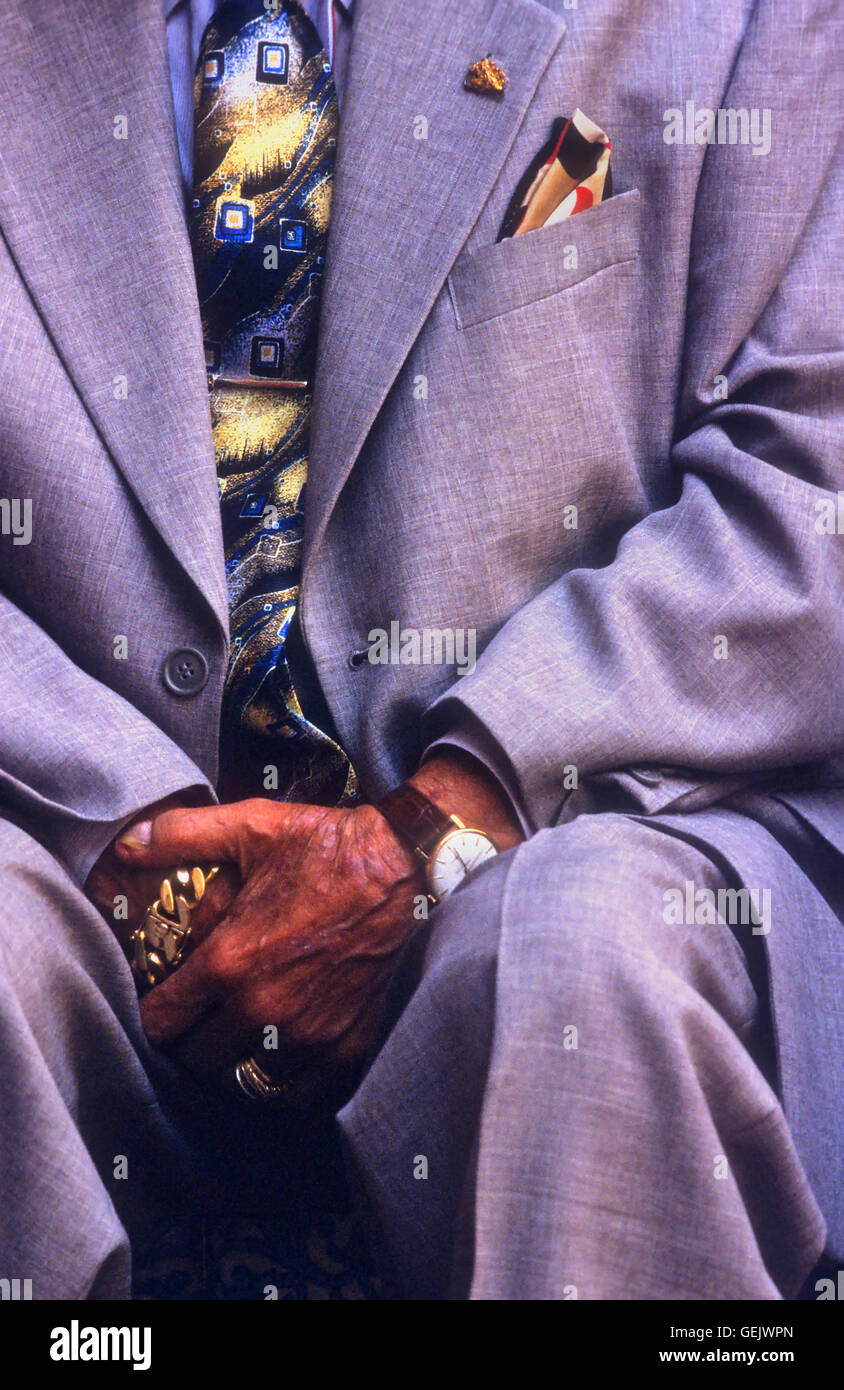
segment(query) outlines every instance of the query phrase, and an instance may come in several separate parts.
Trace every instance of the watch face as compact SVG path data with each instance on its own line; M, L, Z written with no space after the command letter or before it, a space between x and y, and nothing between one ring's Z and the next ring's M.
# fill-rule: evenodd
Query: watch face
M466 876L482 863L497 853L495 846L491 840L481 832L470 829L455 829L441 840L427 866L429 889L435 898L440 899L447 896L456 889Z

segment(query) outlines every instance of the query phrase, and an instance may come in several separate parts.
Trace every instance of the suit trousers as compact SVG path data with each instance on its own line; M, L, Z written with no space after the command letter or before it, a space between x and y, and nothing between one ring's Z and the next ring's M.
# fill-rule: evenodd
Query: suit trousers
M392 1288L399 1297L503 1299L776 1299L795 1295L824 1248L825 1226L782 1110L768 1001L764 925L670 921L668 888L718 891L734 883L747 862L765 864L777 907L773 931L815 891L764 824L737 803L685 816L594 813L546 830L485 866L433 913L405 951L385 1010L382 1041L339 1123L351 1173L371 1216L374 1239ZM223 1202L259 1187L269 1211L294 1200L312 1178L319 1141L219 1098L148 1047L142 1034L132 977L112 933L48 851L6 821L0 829L7 906L0 925L0 1060L5 1078L0 1139L4 1202L0 1208L2 1274L32 1279L34 1298L131 1296L131 1243L202 1190Z

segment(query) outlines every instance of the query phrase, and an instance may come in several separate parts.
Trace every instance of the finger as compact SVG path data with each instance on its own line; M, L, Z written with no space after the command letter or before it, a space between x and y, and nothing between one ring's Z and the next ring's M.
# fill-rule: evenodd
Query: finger
M138 822L124 830L115 842L116 851L124 862L145 866L169 866L180 863L208 863L227 859L243 866L253 827L254 813L244 808L253 808L253 802L241 802L228 805L190 809L184 808L169 810L152 819Z
M167 979L144 996L140 1003L141 1020L148 1039L154 1047L164 1047L174 1042L202 1019L218 1000L221 986L217 977L210 967L210 954L207 945L200 947Z
M207 884L204 896L191 914L191 926L190 943L194 948L203 942L215 928L230 912L241 886L239 871L232 865L223 863L218 872Z
M289 1084L295 1076L297 1090L311 1090L311 1079L322 1078L334 1050L331 1045L320 1043L303 1045L295 1044L285 1037L284 1023L269 1027L270 1018L277 1017L276 1010L283 1009L283 1001L261 1009L247 986L236 993L228 993L190 1030L180 1038L172 1054L180 1063L200 1075L218 1075L224 1082L232 1080L236 1063L252 1057L268 1077Z
M238 1001L227 998L220 1007L212 1010L198 1026L180 1040L172 1052L175 1059L198 1075L216 1078L227 1092L244 1099L235 1074L237 1063L252 1058L270 1081L282 1086L283 1092L273 1104L275 1108L298 1110L327 1106L333 1112L351 1096L360 1077L369 1039L367 1029L365 1037L345 1038L340 1046L330 1043L295 1044L284 1039L282 1024L272 1045L268 1045L267 1029L257 1030L253 1018L244 1016Z
M227 1052L228 1059L216 1072L216 1078L225 1091L243 1101L248 1100L252 1106L266 1107L276 1112L302 1113L324 1108L327 1102L332 1115L339 1106L334 1103L342 1091L342 1099L348 1099L352 1091L339 1080L330 1049L291 1047L268 1053L257 1043L251 1046L243 1046L236 1057ZM236 1073L237 1064L248 1059L254 1061L269 1081L279 1087L279 1094L269 1101L256 1101L248 1091L244 1092Z
M138 869L117 863L113 873L107 875L102 871L90 874L85 887L88 896L115 932L129 934L135 929L146 908L159 893L160 875L157 870Z
M227 999L205 1014L198 1024L178 1040L172 1054L178 1062L199 1075L211 1076L233 1071L237 1062L245 1057L261 1052L261 1037L254 1024L241 1015L236 1005Z
M219 969L226 980L226 987L220 991L219 1006L206 1014L190 1034L182 1037L178 1053L179 1060L197 1072L209 1073L231 1066L249 1055L274 1057L279 1048L287 1050L283 1024L276 1026L275 1020L290 1006L277 986L261 994L257 992L255 982L256 970L242 959L238 977L231 974L232 953L229 944L236 941L239 933L229 918L225 943L221 949L219 936L210 949L219 950L221 963Z

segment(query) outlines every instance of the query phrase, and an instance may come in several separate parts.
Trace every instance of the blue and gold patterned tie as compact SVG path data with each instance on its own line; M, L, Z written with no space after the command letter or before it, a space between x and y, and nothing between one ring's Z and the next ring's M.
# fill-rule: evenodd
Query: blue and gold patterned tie
M191 228L208 372L230 609L231 652L223 703L221 759L229 794L246 795L268 790L280 798L346 805L357 798L357 778L337 740L304 714L288 658L299 592L312 385L325 248L330 210L338 112L332 70L313 24L293 0L224 4L205 32L196 77L195 162Z

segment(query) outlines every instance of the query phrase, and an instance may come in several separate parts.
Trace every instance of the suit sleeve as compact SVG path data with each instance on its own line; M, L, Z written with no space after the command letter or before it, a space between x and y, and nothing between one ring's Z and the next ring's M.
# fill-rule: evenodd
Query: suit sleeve
M844 749L844 356L841 306L844 301L844 257L839 210L842 205L840 22L824 2L795 15L779 3L760 4L752 17L723 104L729 107L772 107L772 151L757 158L747 147L711 145L703 162L691 240L684 365L669 467L680 482L676 504L647 516L624 535L612 563L603 568L572 570L510 618L481 655L474 670L438 699L427 714L431 738L461 725L468 713L482 724L516 774L521 801L537 826L553 821L564 798L566 770L579 776L636 763L674 764L714 772L756 771L827 759Z
M0 801L3 812L27 829L67 865L77 882L83 885L92 864L124 823L145 806L175 792L194 787L204 788L212 801L215 795L203 773L183 751L129 702L78 668L49 636L6 597L0 594L0 658L5 672L0 709Z

